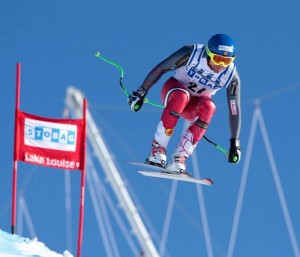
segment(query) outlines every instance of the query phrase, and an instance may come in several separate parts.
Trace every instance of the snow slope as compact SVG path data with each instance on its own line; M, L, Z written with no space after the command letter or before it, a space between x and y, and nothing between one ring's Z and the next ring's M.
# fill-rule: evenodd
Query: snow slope
M66 250L63 254L59 254L47 248L44 244L40 242L35 238L31 240L30 239L21 237L17 235L13 235L0 230L0 257L19 257L23 256L46 257L74 257Z

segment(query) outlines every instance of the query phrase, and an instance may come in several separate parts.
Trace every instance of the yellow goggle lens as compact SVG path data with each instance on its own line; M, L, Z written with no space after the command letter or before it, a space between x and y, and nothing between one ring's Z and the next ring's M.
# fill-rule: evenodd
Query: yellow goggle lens
M221 65L221 64L225 67L229 66L233 61L234 61L235 57L229 57L216 54L212 53L208 48L206 45L206 51L207 55L211 58L212 62L216 65Z

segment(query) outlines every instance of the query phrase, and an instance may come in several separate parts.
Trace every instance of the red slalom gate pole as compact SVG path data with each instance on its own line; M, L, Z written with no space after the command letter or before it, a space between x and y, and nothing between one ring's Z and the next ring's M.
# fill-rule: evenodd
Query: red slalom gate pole
M13 174L12 196L12 216L11 233L15 235L16 217L16 208L17 188L17 144L18 140L17 139L18 135L17 126L18 114L20 102L20 88L21 68L21 64L17 62L16 71L16 88L15 113L15 117L14 146Z
M84 143L82 147L84 148L83 152L84 154L82 166L81 183L80 203L80 207L79 224L78 240L77 251L77 257L81 257L82 242L83 234L83 230L84 210L85 190L85 166L86 144L86 117L87 101L88 100L84 99L83 108L83 118L84 126L83 130L84 138Z

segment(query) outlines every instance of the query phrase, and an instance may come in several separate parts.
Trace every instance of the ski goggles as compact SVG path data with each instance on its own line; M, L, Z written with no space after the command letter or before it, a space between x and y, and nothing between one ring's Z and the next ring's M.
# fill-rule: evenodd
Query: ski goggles
M212 53L208 48L206 45L206 52L207 54L215 65L221 65L221 64L225 67L227 67L234 61L235 57L224 56Z

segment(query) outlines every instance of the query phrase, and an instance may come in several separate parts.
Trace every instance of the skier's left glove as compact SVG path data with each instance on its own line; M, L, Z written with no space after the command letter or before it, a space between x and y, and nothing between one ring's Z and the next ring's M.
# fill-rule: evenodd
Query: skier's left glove
M138 91L134 91L131 95L128 96L128 104L130 105L131 109L132 110L136 112L141 109L142 105L143 105L145 96L147 95L148 91L141 86L136 90Z
M240 161L241 155L240 140L235 138L231 138L230 141L230 148L228 156L228 162L233 163L238 163Z

